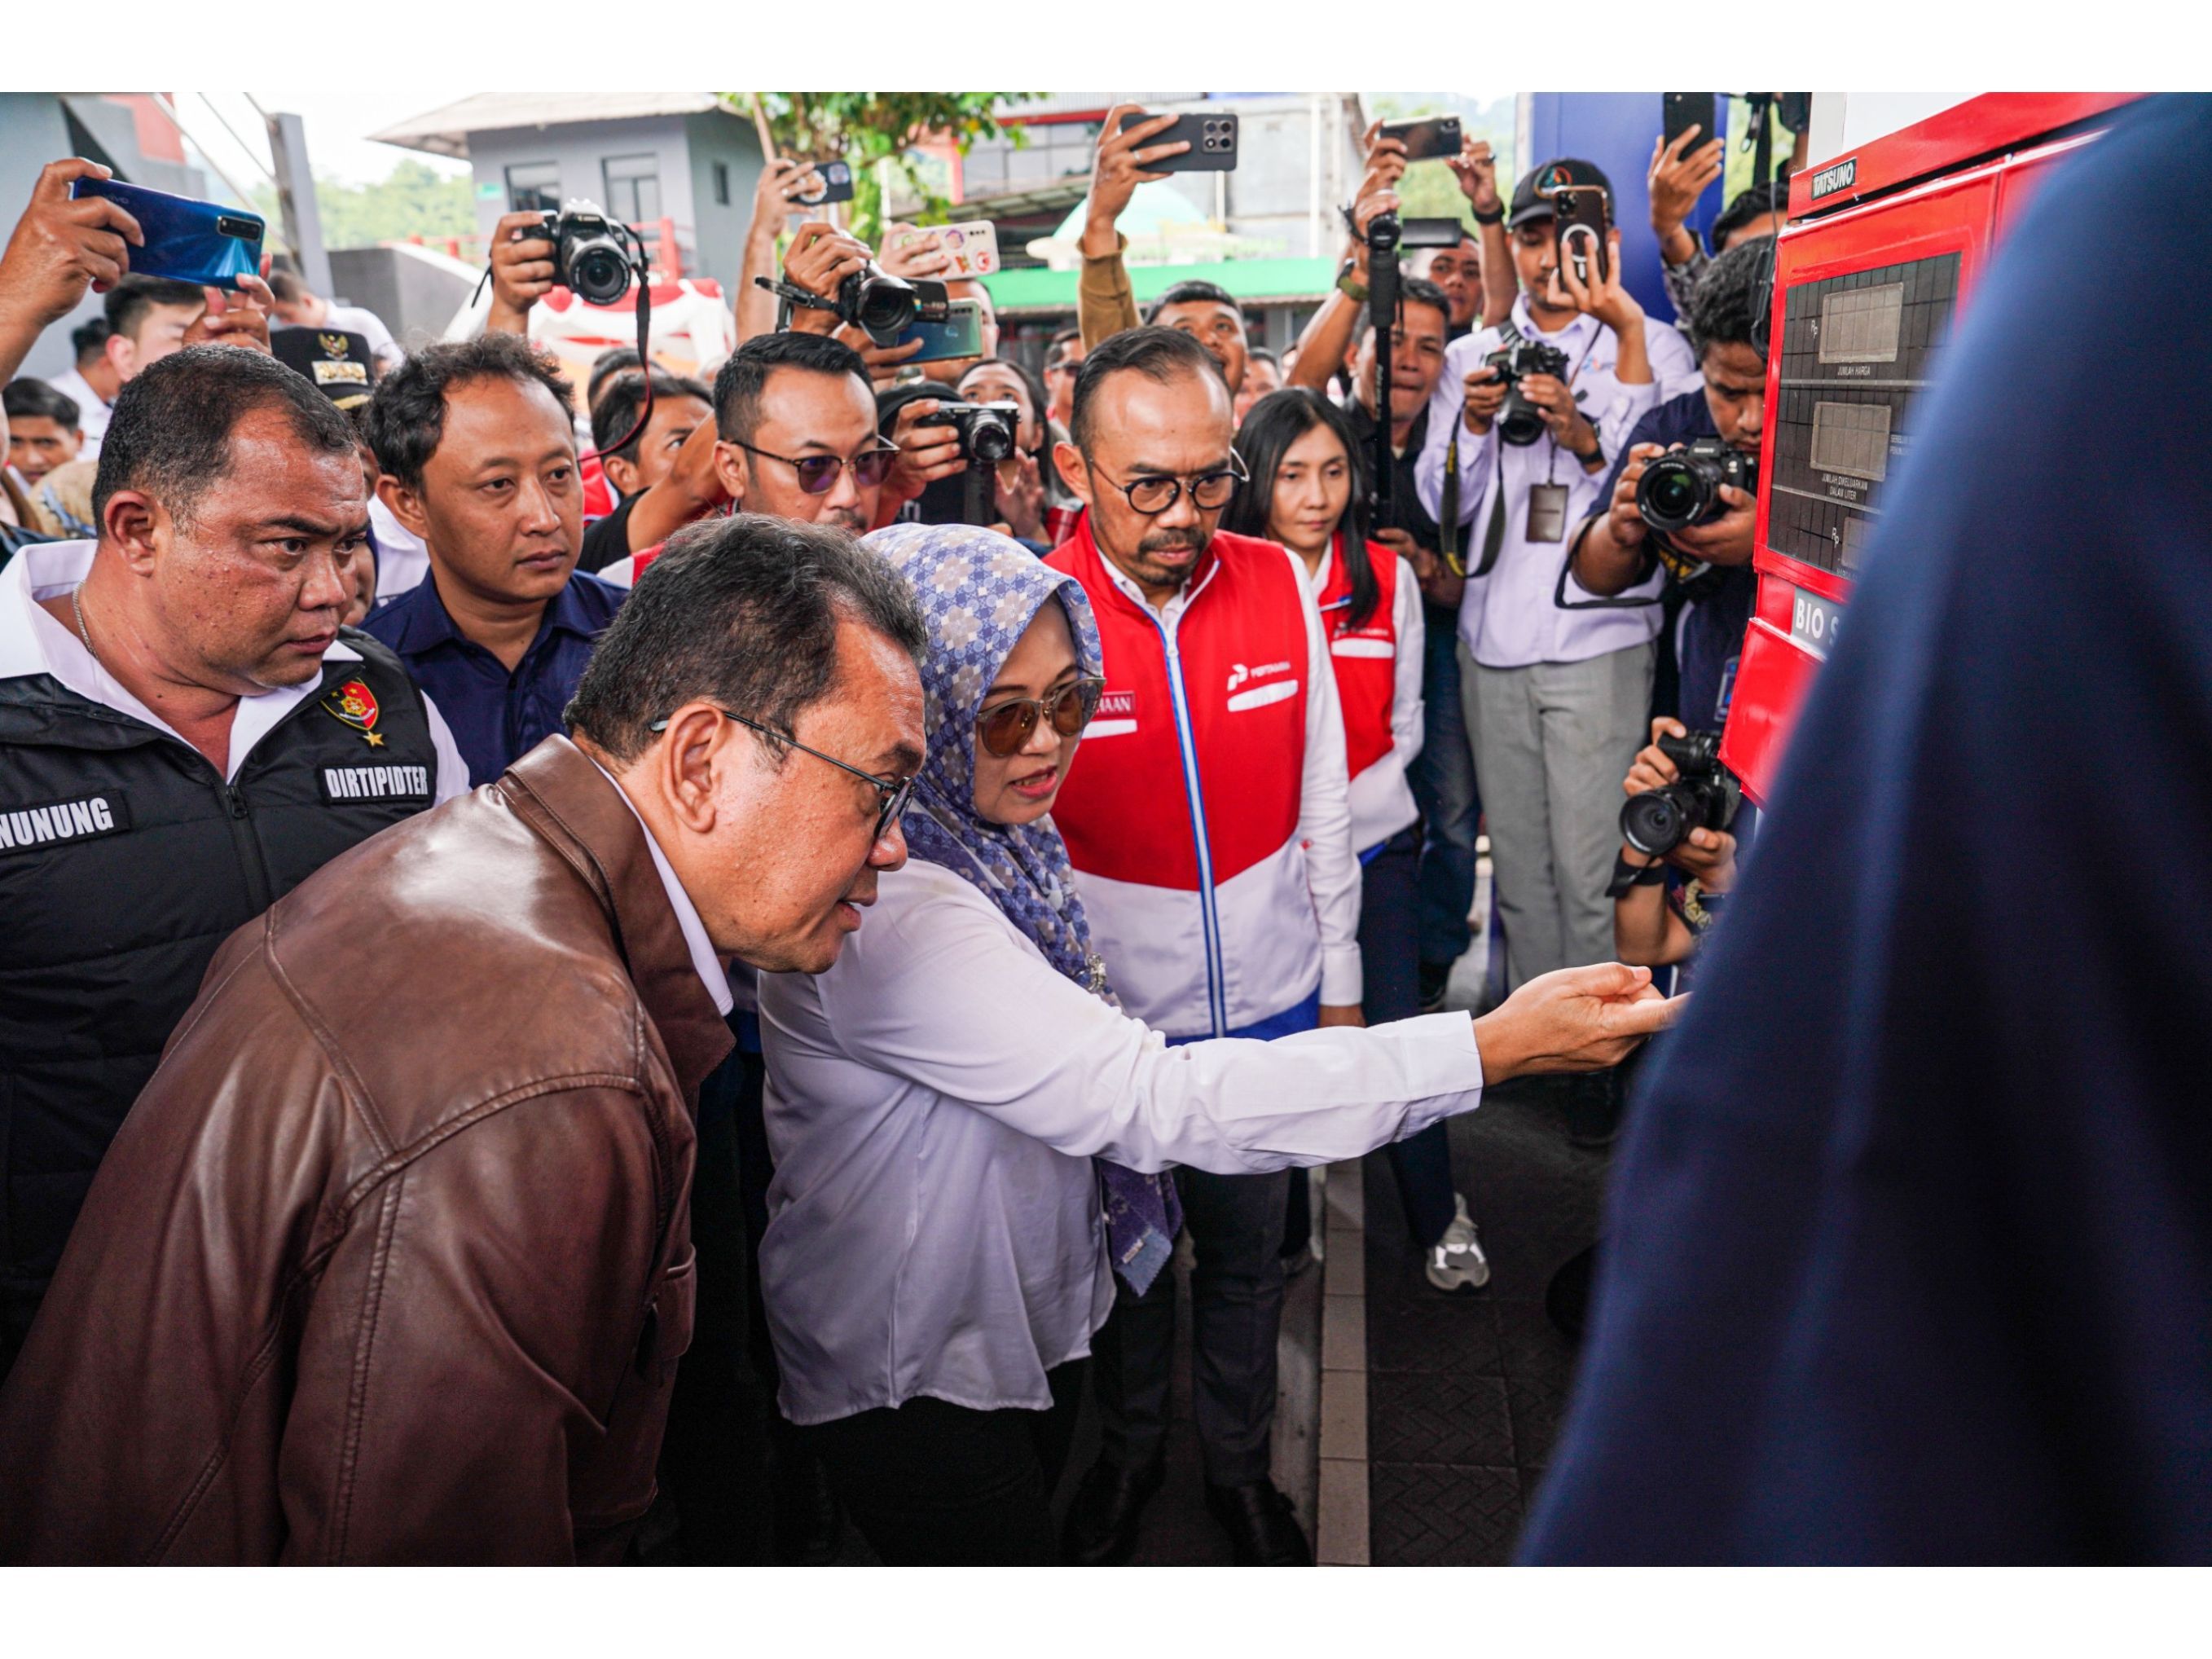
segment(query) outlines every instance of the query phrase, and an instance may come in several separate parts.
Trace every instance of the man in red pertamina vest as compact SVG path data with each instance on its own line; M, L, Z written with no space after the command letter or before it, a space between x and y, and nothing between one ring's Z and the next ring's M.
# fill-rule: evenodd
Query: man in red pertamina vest
M1280 544L1214 530L1238 482L1231 395L1212 358L1188 335L1149 327L1114 336L1089 356L1076 385L1073 437L1055 454L1062 475L1087 507L1072 538L1047 561L1082 582L1099 621L1108 687L1054 810L1096 940L1122 1005L1173 1041L1228 1036L1274 1036L1319 1024L1360 1023L1359 872L1351 840L1345 740L1328 642L1301 563ZM1239 1563L1295 1564L1311 1559L1306 1540L1269 1474L1287 1175L1222 1176L1184 1170L1177 1179L1197 1255L1193 1277L1194 1403L1211 1509L1230 1534ZM1093 1348L1104 1447L1067 1519L1069 1559L1094 1564L1127 1559L1145 1504L1160 1481L1176 1312L1173 1276L1164 1274L1143 1297L1124 1292Z

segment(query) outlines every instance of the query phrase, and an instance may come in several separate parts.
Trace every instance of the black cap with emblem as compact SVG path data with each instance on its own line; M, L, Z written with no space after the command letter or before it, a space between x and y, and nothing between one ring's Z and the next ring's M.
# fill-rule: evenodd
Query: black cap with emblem
M1557 217L1555 206L1548 193L1562 185L1594 185L1606 190L1607 200L1613 199L1609 179L1601 168L1588 161L1564 158L1550 161L1526 173L1516 186L1506 224L1510 230L1525 223Z
M296 325L271 331L271 350L277 359L310 380L340 409L349 410L368 401L372 391L372 352L367 337L361 333Z

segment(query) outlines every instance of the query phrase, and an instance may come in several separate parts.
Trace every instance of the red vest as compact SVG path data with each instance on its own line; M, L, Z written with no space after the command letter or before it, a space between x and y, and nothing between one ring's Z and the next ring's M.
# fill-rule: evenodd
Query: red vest
M1352 587L1344 536L1338 534L1328 581L1318 601L1328 641L1346 732L1348 775L1355 777L1392 750L1397 647L1394 608L1401 561L1391 550L1370 542L1364 544L1364 554L1374 571L1379 597L1365 624L1356 629L1348 621Z
M1119 881L1193 891L1219 884L1282 849L1296 836L1303 795L1309 645L1297 573L1285 550L1274 543L1218 532L1194 572L1171 652L1159 615L1121 592L1091 538L1087 514L1045 562L1077 578L1090 599L1101 631L1107 686L1097 717L1077 753L1053 812L1076 869Z

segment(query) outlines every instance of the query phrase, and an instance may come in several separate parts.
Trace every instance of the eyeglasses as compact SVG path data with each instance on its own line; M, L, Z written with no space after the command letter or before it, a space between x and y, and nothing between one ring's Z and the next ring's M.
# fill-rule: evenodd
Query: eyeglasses
M915 778L896 779L875 775L800 743L788 734L716 706L718 714L759 734L811 756L865 781L878 791L880 799L872 838L880 840L892 822L903 814L915 788ZM657 734L665 731L671 721L665 718L650 724L648 730Z
M1002 703L980 714L977 722L978 737L985 750L995 757L1006 758L1018 754L1033 735L1041 719L1049 720L1060 737L1078 737L1095 715L1105 684L1102 678L1086 678L1054 690L1042 699L1018 699Z
M1109 478L1104 480L1124 494L1133 511L1146 516L1158 516L1170 510L1187 489L1194 507L1202 511L1214 511L1226 505L1240 483L1249 482L1249 475L1239 456L1232 450L1228 467L1188 478L1164 476L1146 476L1126 483Z
M840 471L850 468L857 485L862 488L877 488L885 481L900 453L896 445L874 447L848 460L830 454L793 458L780 455L732 439L734 445L751 454L782 462L793 469L801 490L807 495L824 495L835 487Z

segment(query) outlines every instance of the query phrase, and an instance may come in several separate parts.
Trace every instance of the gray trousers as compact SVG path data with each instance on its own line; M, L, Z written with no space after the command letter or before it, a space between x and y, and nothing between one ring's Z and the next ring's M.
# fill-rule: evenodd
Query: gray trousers
M1497 670L1477 665L1461 641L1462 695L1488 825L1496 901L1505 941L1509 989L1548 971L1613 959L1613 903L1605 896L1619 845L1623 782L1636 752L1645 744L1656 646L1652 643L1579 661Z

